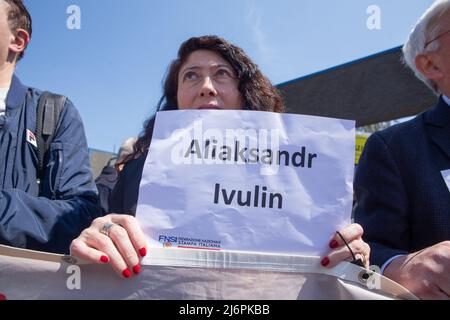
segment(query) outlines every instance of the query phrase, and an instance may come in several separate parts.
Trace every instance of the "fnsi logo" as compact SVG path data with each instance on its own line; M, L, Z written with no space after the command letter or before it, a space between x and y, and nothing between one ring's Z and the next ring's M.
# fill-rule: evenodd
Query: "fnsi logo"
M160 235L159 238L159 242L162 243L164 248L170 248L174 246L176 246L177 242L177 237L171 236Z

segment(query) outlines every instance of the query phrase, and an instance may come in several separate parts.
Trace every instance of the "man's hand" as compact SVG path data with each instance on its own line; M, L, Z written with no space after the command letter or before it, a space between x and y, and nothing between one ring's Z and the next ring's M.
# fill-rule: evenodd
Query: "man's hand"
M385 268L384 275L402 285L418 297L422 299L450 299L450 241L445 241L417 252L404 256L399 257L394 260Z

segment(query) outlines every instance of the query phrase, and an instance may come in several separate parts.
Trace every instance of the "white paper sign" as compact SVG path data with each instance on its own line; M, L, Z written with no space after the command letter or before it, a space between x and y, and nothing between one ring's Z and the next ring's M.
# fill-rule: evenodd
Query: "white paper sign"
M441 173L446 184L450 192L450 170L444 170L446 171L442 171Z
M137 212L137 217L148 238L150 247L181 248L293 254L319 255L328 250L327 245L335 231L350 223L355 150L355 132L354 121L332 119L328 118L252 111L191 110L161 112L157 114L152 141L142 176Z

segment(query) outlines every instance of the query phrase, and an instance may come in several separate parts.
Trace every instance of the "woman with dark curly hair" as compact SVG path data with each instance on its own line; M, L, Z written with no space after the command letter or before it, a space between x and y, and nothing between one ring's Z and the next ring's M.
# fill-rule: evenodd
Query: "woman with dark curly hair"
M158 105L158 111L196 109L256 110L260 111L283 112L284 107L281 95L278 91L244 52L242 49L217 36L204 36L191 38L182 44L179 50L177 59L173 61L169 68L164 84L164 93ZM155 120L155 115L145 122L144 129L134 146L134 152L124 160L124 168L119 175L119 179L111 195L108 212L116 212L97 219L72 242L71 254L94 263L110 263L117 273L127 279L132 275L131 269L137 275L140 271L140 257L144 257L147 253L146 241L142 231L134 217L138 200L139 186L145 161L151 141ZM359 225L353 224L343 229L340 233L347 241L353 252L365 260L368 267L369 246L361 240L362 229ZM322 260L322 266L331 267L343 260L350 258L352 254L341 238L336 235L329 244L333 250Z
M185 81L179 78L181 69L191 56L191 52L195 56L199 55L198 51L201 51L202 58L207 50L210 55L217 56L221 61L223 66L227 65L225 68L216 70L224 76L229 71L230 83L238 92L241 97L240 101L236 101L231 105L216 106L216 108L227 109L240 109L279 112L285 112L283 100L279 92L261 72L256 64L252 62L242 49L232 44L225 40L215 36L204 36L191 38L182 44L178 53L178 58L170 64L164 84L164 93L158 104L158 111L197 108L193 105L185 104L183 100L179 101L179 85L183 86ZM149 146L151 141L155 115L146 121L143 132L135 145L135 153L125 160L125 162L147 152ZM219 99L223 92L218 90Z

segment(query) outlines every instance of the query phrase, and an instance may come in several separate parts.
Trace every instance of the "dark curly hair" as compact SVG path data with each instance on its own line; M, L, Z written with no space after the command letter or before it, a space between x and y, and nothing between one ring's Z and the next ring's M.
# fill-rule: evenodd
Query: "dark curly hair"
M179 72L182 66L187 60L192 52L199 50L208 50L216 52L232 66L238 78L238 89L243 98L245 109L249 110L253 110L277 112L285 112L284 103L280 93L261 72L256 64L252 62L242 49L219 37L213 35L194 37L189 39L182 44L179 50L177 58L170 65L164 82L163 91L163 95L158 104L157 111L175 110L178 109L177 95L178 89L178 80ZM140 135L134 146L134 152L123 161L125 163L142 155L147 152L151 141L153 131L155 115L145 121L143 131Z

